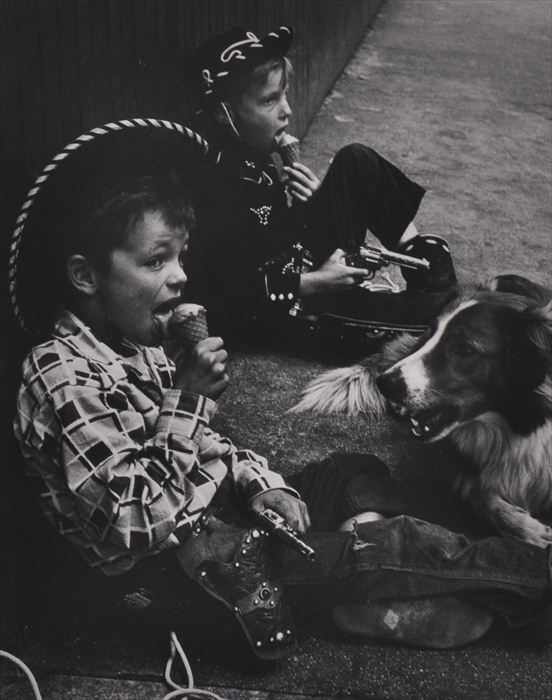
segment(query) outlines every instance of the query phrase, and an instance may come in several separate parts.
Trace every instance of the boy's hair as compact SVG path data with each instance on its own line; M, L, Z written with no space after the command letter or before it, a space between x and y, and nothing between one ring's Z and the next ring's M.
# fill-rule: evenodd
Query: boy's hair
M72 307L78 297L78 293L68 279L66 268L67 261L71 255L82 254L95 269L104 274L109 272L111 253L123 244L136 226L148 212L158 212L169 227L182 229L191 234L195 221L193 209L182 183L174 172L166 176L144 176L130 177L86 195L85 200L76 217L63 222L60 232L61 245L58 278L60 282L57 307L67 304Z
M122 245L132 230L147 212L155 211L161 214L166 224L172 228L181 228L190 233L194 225L194 213L184 185L174 172L167 175L128 177L94 191L87 193L75 217L70 218L62 223L61 234L61 258L64 265L69 257L74 254L83 254L93 266L102 271L108 270L111 252Z

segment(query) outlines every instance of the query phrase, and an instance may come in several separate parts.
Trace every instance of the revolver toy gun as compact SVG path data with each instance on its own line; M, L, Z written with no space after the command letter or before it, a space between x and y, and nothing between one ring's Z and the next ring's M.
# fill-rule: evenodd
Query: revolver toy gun
M347 256L346 261L349 266L358 267L365 267L369 270L375 271L381 267L391 264L406 268L418 270L429 270L430 266L429 262L425 259L418 258L390 251L382 247L370 246L361 246L358 252L351 255Z
M266 509L257 515L261 525L267 532L272 533L284 542L306 557L310 560L314 560L315 556L315 550L305 543L300 537L296 530L290 527L284 518L274 510L270 509Z

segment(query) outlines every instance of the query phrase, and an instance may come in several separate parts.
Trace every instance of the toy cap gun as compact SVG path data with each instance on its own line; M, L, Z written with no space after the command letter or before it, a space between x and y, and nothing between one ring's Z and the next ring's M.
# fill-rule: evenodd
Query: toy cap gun
M358 251L351 255L347 256L346 261L349 266L360 267L364 267L375 272L379 268L392 264L411 269L420 270L429 270L430 266L429 262L424 258L418 258L390 251L382 247L372 246L361 246Z
M303 541L296 530L291 527L282 516L272 509L267 509L256 514L262 527L268 532L273 534L311 561L315 559L315 550Z

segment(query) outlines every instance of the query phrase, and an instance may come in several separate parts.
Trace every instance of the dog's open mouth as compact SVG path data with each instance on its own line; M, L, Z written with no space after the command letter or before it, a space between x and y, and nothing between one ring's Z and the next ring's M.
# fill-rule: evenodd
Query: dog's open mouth
M410 413L405 416L408 419L411 433L415 438L429 441L439 436L452 425L454 424L453 410L445 410L436 411L421 411L414 414Z

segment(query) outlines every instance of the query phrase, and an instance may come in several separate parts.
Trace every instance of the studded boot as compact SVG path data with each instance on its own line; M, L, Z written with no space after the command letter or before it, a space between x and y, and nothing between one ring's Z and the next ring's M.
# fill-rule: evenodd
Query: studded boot
M295 635L290 608L286 603L282 586L272 579L270 557L268 551L268 533L258 527L248 530L240 530L234 554L230 561L221 561L205 554L209 548L207 543L210 533L203 530L190 537L190 541L180 550L177 556L182 567L204 590L223 604L233 613L248 641L254 654L262 660L276 660L288 654L295 644Z

